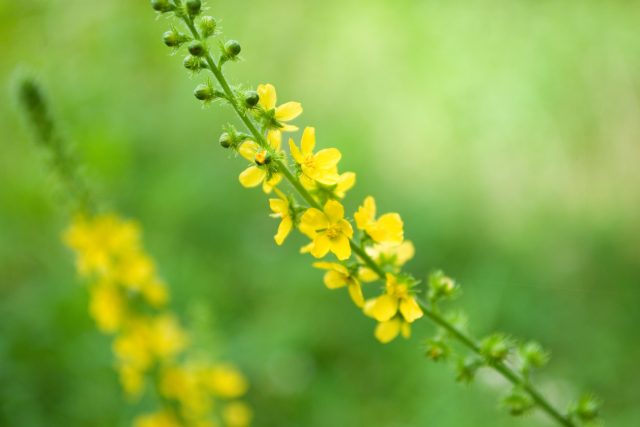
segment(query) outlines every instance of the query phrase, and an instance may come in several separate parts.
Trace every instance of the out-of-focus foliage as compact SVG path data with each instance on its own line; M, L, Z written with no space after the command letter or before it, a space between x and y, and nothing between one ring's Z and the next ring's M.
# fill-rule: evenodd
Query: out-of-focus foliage
M246 85L274 82L283 98L300 100L305 106L304 124L317 126L317 139L344 152L343 168L359 172L353 202L374 191L381 210L398 209L418 254L407 266L419 278L440 267L460 281L477 336L495 329L535 339L554 352L546 374L596 391L605 403L604 415L610 425L633 426L640 416L637 404L640 304L640 73L639 4L623 1L365 1L219 0L212 5L228 36L240 40L246 60L230 72ZM49 174L15 113L8 91L11 72L22 63L39 73L95 184L116 207L144 223L149 249L172 288L177 308L212 348L225 348L224 358L236 361L252 380L251 401L258 426L476 426L491 419L494 426L547 425L542 417L515 420L495 410L495 378L481 374L470 392L452 381L450 371L427 361L417 340L380 346L372 336L369 320L356 313L350 300L325 290L321 274L295 254L303 239L293 238L278 250L273 243L274 225L261 194L242 191L236 177L245 163L228 161L217 143L219 127L233 116L227 111L203 109L190 95L196 83L185 80L179 61L170 60L159 36L168 24L153 20L147 2L13 0L0 2L0 37L2 41L0 112L0 425L125 426L132 415L120 394L107 340L95 331L86 311L88 297L73 273L72 257L58 241L67 217ZM552 398L562 403L569 386L543 377L538 380ZM414 327L415 337L432 331L426 321Z

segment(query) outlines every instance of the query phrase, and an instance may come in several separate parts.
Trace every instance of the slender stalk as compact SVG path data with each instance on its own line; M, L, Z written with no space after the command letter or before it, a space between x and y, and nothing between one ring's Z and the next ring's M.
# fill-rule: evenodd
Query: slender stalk
M573 421L559 412L547 399L523 378L502 362L489 364L507 380L526 391L541 409L563 426L577 427ZM236 97L221 70L207 50L203 57L208 67L222 88L229 102L236 113L255 139L257 143L264 147L268 146L267 142L262 134L245 112L238 104ZM453 337L476 354L482 356L480 349L476 341L442 317L423 301L417 300L426 315L435 323L446 330ZM323 209L317 200L306 190L284 162L277 160L279 170L290 183L312 208ZM350 245L354 253L384 281L386 272L351 238ZM189 16L182 16L195 39L203 41L192 20Z

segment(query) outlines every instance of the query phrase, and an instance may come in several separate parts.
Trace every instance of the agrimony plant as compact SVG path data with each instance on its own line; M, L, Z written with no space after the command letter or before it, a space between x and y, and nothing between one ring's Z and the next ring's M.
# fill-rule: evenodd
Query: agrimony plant
M243 187L259 187L270 196L269 204L273 217L280 221L274 239L280 246L294 228L307 236L310 242L300 250L315 258L314 267L325 270L324 283L330 289L346 288L356 307L377 322L373 333L381 343L388 343L400 335L409 339L413 322L429 318L437 327L437 334L425 341L425 353L430 360L452 360L458 381L468 382L473 380L478 369L487 368L496 371L512 384L512 388L502 402L512 415L522 415L535 408L542 410L560 425L575 426L595 420L598 415L598 401L592 397L581 398L567 410L559 410L540 393L531 382L532 371L543 366L549 356L536 342L521 342L501 334L492 334L479 340L468 334L465 316L441 311L441 303L454 297L461 289L456 282L441 272L432 273L427 280L427 292L421 296L420 281L402 270L403 265L414 256L414 246L404 238L403 223L398 213L378 214L375 199L370 196L365 199L351 220L347 218L341 201L355 184L356 176L351 172L339 172L340 151L335 148L316 149L316 133L313 127L304 128L299 144L289 137L288 152L282 148L283 134L299 129L291 123L303 112L299 102L278 103L275 88L270 84L260 84L250 91L229 83L223 70L229 63L238 60L242 47L236 40L224 40L214 17L204 15L201 0L152 0L151 5L158 14L172 19L173 24L163 36L164 43L175 51L186 48L183 65L191 74L206 73L211 77L195 88L194 96L205 104L219 101L230 106L242 124L241 131L229 123L219 140L222 147L235 151L248 162L238 177ZM376 288L363 292L363 284L377 281L383 284L381 292L371 297Z
M50 155L52 168L70 200L74 217L63 238L64 242L75 253L77 273L88 283L90 297L89 312L101 332L111 336L116 368L124 391L131 400L138 401L144 397L157 399L157 410L137 416L133 423L134 427L248 427L252 416L250 408L240 399L248 389L247 379L231 364L215 362L195 354L189 347L189 335L170 308L168 288L158 274L154 261L143 248L140 227L136 222L124 219L114 213L98 213L95 199L81 175L79 165L69 145L57 130L41 90L33 80L25 78L18 85L19 99L37 142Z

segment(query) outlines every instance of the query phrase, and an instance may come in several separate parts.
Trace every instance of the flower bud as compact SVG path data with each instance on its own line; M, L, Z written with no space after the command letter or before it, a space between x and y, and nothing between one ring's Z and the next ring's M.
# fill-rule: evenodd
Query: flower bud
M188 49L190 53L194 56L199 57L204 55L205 51L205 49L202 43L198 40L194 40L188 45Z
M209 37L214 35L217 27L217 23L215 19L211 16L205 16L201 18L199 25L203 37Z
M163 40L166 46L171 47L179 47L188 39L185 35L178 32L174 29L167 31L163 34Z
M258 103L260 98L258 92L252 90L250 91L245 92L244 97L245 102L246 106L250 108L256 106Z
M524 344L519 348L519 352L523 362L524 367L527 371L530 368L538 368L542 367L548 363L549 357L549 353L544 350L537 342L531 341Z
M504 361L508 355L511 349L511 344L508 338L501 334L497 333L484 338L480 344L480 353L490 362L495 363Z
M224 47L226 55L230 58L235 58L241 51L241 47L238 41L234 40L230 40L225 43Z
M534 403L529 395L518 387L516 387L506 396L502 399L502 403L509 411L512 416L521 416L525 414L534 407Z
M450 353L450 349L446 342L440 337L427 340L426 345L425 355L430 359L434 361L446 360Z
M186 5L187 12L192 16L196 16L200 13L201 9L201 1L199 0L187 0Z
M206 84L201 84L196 87L194 91L194 95L198 100L205 101L209 101L215 98L215 93L213 89L210 85Z
M571 409L570 412L575 415L583 422L587 422L596 420L600 416L600 412L601 402L595 397L591 395L583 395L579 400Z
M233 139L229 133L227 132L223 132L225 133L222 133L219 139L219 141L220 145L224 148L228 148L232 146L233 144Z
M173 10L174 6L167 0L151 0L151 5L154 10L161 13L165 13L170 11Z
M201 60L197 57L189 54L184 58L183 65L186 69L193 71L198 71L203 68L203 64Z

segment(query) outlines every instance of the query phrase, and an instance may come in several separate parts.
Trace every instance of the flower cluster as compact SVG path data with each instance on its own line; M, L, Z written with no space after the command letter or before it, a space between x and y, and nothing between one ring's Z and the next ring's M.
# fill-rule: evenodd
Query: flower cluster
M597 416L597 406L592 399L586 399L569 413L561 413L551 405L529 384L528 371L537 366L533 359L544 359L539 353L514 369L507 359L513 349L512 342L500 335L491 336L479 343L467 334L460 316L441 315L437 302L453 297L458 289L454 281L440 273L433 273L429 279L428 300L418 299L417 280L402 270L403 265L415 255L413 245L404 239L404 223L397 213L378 214L375 199L367 196L352 218L346 216L342 201L357 180L353 172L339 172L341 153L337 148L316 149L316 132L314 127L304 127L299 143L289 136L287 152L282 143L283 134L299 130L292 122L304 111L299 102L287 102L278 106L276 90L272 84L261 84L250 90L230 85L224 74L225 65L237 59L241 51L241 45L233 39L213 44L210 39L219 36L215 18L202 15L201 0L152 0L152 6L161 15L174 16L185 24L187 34L174 28L165 34L164 43L176 51L185 43L189 52L182 63L192 74L206 69L216 79L197 86L193 94L206 105L216 100L226 103L235 111L248 133L240 132L230 124L219 140L221 145L238 153L250 163L239 175L240 183L247 188L261 186L266 194L275 193L276 197L269 199L272 217L281 220L273 240L281 246L294 228L310 239L300 250L319 260L312 265L325 271L324 282L329 289L346 288L355 305L366 315L378 321L373 335L382 343L387 343L399 336L410 337L412 322L426 316L438 326L438 334L427 342L427 356L435 360L445 359L455 351L449 343L455 341L470 357L457 354L458 377L463 380L471 379L479 367L492 368L513 384L513 391L504 402L515 416L537 405L562 425L574 427L576 421L588 421ZM363 289L362 284L379 280L385 283L379 295L367 297L373 290Z
M89 311L101 332L113 336L113 350L122 387L131 398L138 399L146 392L155 393L163 404L158 412L139 416L134 423L135 427L165 427L208 426L247 427L252 414L247 405L238 399L246 393L248 385L243 375L232 365L191 359L188 352L189 336L176 317L167 307L169 298L167 287L158 276L153 260L143 250L138 224L124 220L113 214L105 214L92 217L78 216L64 234L64 241L76 254L77 273L89 282L90 296Z

